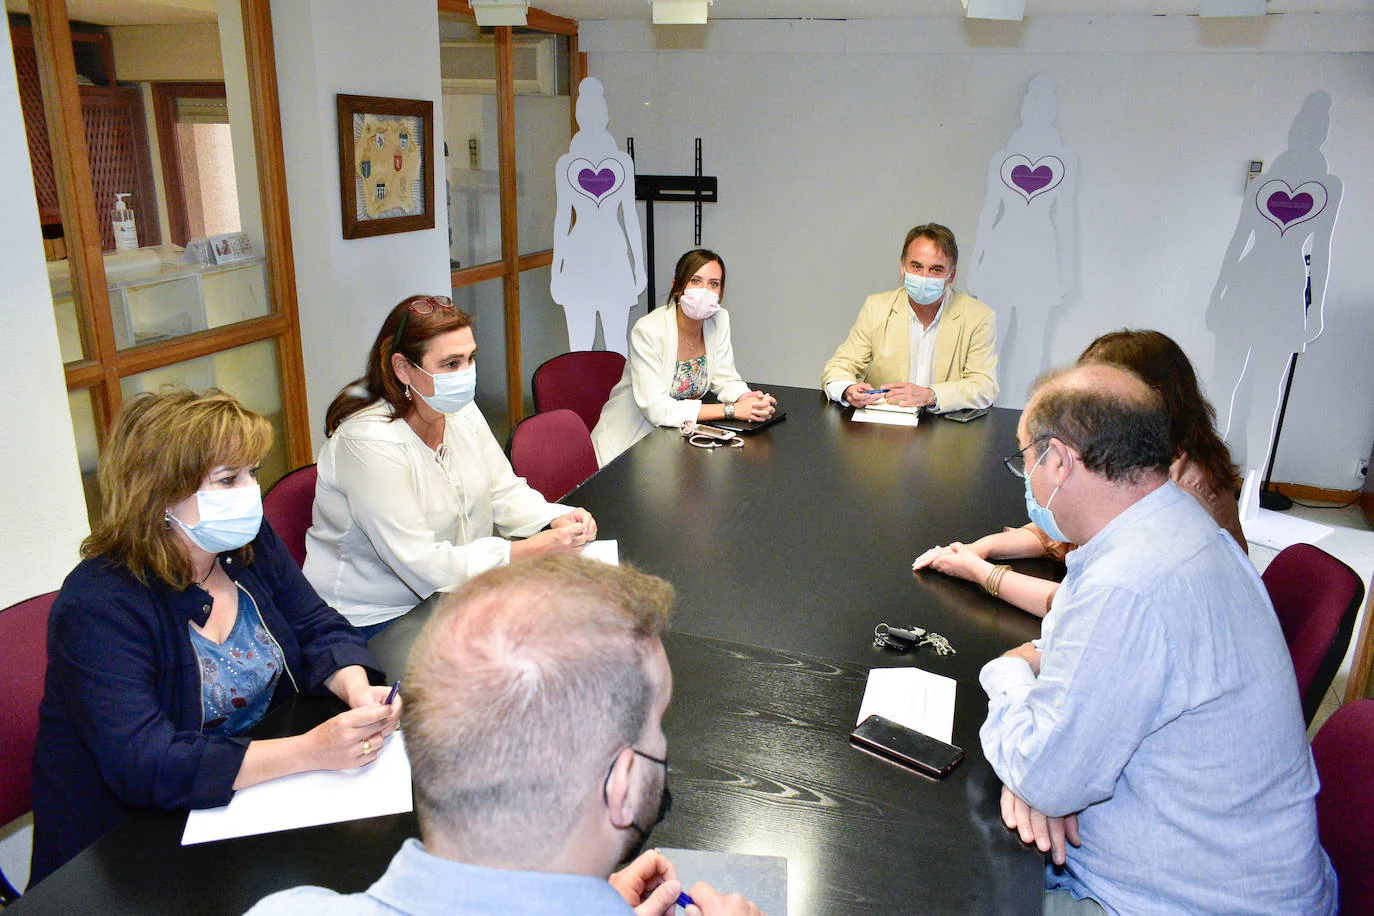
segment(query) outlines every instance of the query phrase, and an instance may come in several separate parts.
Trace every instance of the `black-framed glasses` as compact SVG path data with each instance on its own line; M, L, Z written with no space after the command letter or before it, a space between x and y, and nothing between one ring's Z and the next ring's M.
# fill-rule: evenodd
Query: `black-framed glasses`
M1028 473L1026 463L1025 452L1042 442L1046 442L1053 437L1044 436L1033 441L1021 449L1017 454L1004 457L1002 462L1014 476L1024 479Z
M409 314L426 315L430 314L437 308L452 311L455 307L450 297L444 296L423 296L413 298L407 305L406 311L402 315L393 342L393 351L397 350L401 341Z

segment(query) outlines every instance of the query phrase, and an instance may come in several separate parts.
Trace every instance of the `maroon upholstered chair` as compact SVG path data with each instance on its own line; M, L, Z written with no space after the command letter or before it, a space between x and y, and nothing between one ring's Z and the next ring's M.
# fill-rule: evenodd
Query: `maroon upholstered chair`
M513 469L548 500L556 502L599 470L589 431L573 410L559 409L533 415L519 423L511 434L510 455Z
M298 566L303 566L306 554L306 533L312 523L313 504L318 473L316 464L311 464L295 470L280 478L263 496L264 515L272 528L282 540Z
M1306 722L1310 724L1346 653L1364 591L1360 577L1344 563L1313 545L1299 543L1282 550L1263 572L1262 577L1280 622L1294 665Z
M0 612L0 728L0 826L7 824L32 809L32 779L33 757L39 723L39 705L43 694L46 668L47 620L57 592L50 592L14 605ZM0 874L0 902L9 903L18 895L4 876Z
M1360 699L1345 704L1322 726L1312 743L1312 750L1321 783L1316 805L1320 838L1338 876L1340 888L1340 912L1349 916L1365 916L1374 912L1374 801L1374 699Z
M554 357L536 368L532 378L533 396L536 412L540 413L558 409L571 409L579 415L590 432L599 420L600 413L612 390L622 376L626 361L624 356L614 351L574 351Z

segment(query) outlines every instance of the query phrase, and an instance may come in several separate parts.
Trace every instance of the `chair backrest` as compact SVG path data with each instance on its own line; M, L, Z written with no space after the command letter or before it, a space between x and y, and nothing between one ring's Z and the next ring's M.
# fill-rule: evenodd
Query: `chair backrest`
M282 540L299 567L304 565L306 553L306 533L312 523L313 504L318 473L316 464L312 464L295 470L280 478L263 496L264 515L273 529Z
M47 660L47 621L57 592L51 592L16 604L0 612L0 678L0 827L30 810L32 806L32 775L33 757L39 722L38 708L43 694Z
M533 397L536 411L540 413L560 409L571 409L580 416L589 432L594 428L611 391L622 376L626 361L624 356L614 351L574 351L554 357L536 368L532 378Z
M1323 725L1312 742L1312 750L1321 785L1316 802L1321 843L1331 860L1339 881L1341 914L1374 914L1374 830L1369 829L1374 820L1374 699L1360 699L1345 704Z
M1294 665L1306 721L1310 724L1346 653L1364 591L1360 577L1344 563L1313 545L1300 543L1282 550L1263 572L1262 577L1280 622Z
M590 435L582 420L572 410L561 409L533 415L519 423L511 434L510 452L513 469L548 500L555 502L597 472L598 466Z

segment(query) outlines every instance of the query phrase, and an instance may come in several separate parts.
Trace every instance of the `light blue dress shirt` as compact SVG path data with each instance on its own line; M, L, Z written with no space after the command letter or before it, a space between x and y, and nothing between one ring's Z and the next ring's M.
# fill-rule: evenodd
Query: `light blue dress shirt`
M1232 538L1189 496L1169 481L1124 512L1066 558L1068 571L1042 627L1040 677L1022 659L1002 657L986 664L979 677L991 701L980 735L986 757L1009 789L1050 816L1078 812L1082 847L1069 847L1065 868L1047 865L1047 887L1094 898L1112 913L1179 913L1328 914L1336 912L1336 878L1318 839L1314 800L1318 782L1303 722L1293 665L1263 583Z
M382 877L364 893L342 895L324 888L309 886L297 887L268 896L251 909L246 916L421 916L425 914L452 914L456 916L498 916L504 914L576 913L591 916L634 916L634 911L606 880L590 876L505 870L470 865L433 856L415 839L405 841Z

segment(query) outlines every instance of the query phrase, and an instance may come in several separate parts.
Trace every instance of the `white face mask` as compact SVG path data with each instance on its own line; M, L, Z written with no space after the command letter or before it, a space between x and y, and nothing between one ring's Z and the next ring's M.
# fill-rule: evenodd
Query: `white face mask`
M455 413L472 402L475 396L475 381L476 369L475 364L447 373L433 374L412 363L415 368L433 378L435 392L433 396L427 396L416 391L426 404L435 410L445 414Z
M703 287L686 289L679 295L679 306L687 317L697 320L706 320L715 315L720 309L719 296L714 292Z
M198 491L196 496L200 520L193 526L189 526L167 510L166 517L177 523L193 542L208 553L217 554L237 549L251 542L258 535L263 516L261 489L256 483L250 486Z

